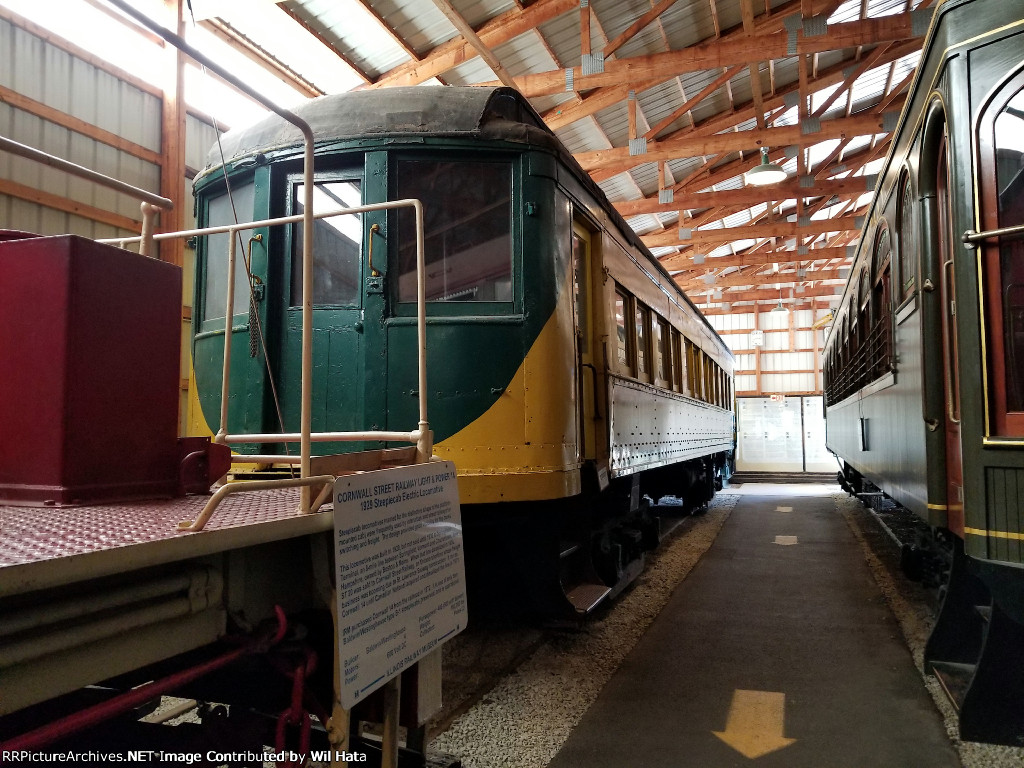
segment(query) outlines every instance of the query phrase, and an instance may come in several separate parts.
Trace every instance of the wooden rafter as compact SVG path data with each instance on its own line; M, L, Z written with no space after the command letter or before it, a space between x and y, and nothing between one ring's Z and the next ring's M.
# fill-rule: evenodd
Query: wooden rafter
M684 49L606 62L604 72L584 75L581 68L574 68L574 81L581 90L608 85L636 84L652 80L664 80L689 72L720 68L737 64L751 64L762 60L787 58L792 56L787 35L780 32L704 43ZM808 37L797 36L795 55L818 53L886 42L915 39L911 14L895 14L884 17L830 25L828 34ZM515 79L520 90L527 98L564 92L565 72L559 71L525 75Z
M579 0L540 0L523 9L513 9L490 20L475 32L485 46L493 48L511 40L579 7ZM405 63L382 75L371 88L419 84L441 75L476 55L470 43L462 36L442 44L422 57L422 61Z
M642 236L641 240L649 247L718 245L738 240L772 238L787 238L832 232L851 231L859 231L863 223L859 217L844 217L819 220L812 220L803 224L790 222L749 225L692 231L688 239L680 239L678 232L669 232Z
M660 0L651 10L644 14L618 36L604 47L603 52L606 58L616 51L661 15L666 10L678 0Z
M372 5L368 0L356 0L361 7L375 20L378 25L410 58L414 62L418 62L422 59L418 54L392 26Z
M867 186L865 177L854 177L845 179L831 180L818 183L813 187L801 187L799 181L795 179L773 187L769 190L747 187L735 190L700 192L675 193L672 203L660 203L656 197L614 203L616 208L623 216L672 212L681 209L701 209L724 205L742 205L748 207L765 201L766 194L771 194L776 201L800 198L813 198L847 194L859 195L873 190Z
M276 7L291 18L307 32L329 49L359 77L366 83L370 83L373 78L366 72L349 57L339 50L337 46L317 29L306 19L296 11L283 4L277 4Z
M305 96L312 98L324 95L324 91L276 58L226 22L218 18L211 18L199 22L199 24L267 72Z
M694 136L659 142L642 155L629 155L629 147L618 147L575 154L575 158L586 171L600 170L612 174L622 172L643 163L742 150L755 151L762 146L807 146L821 141L849 136L885 133L883 114L872 110L847 118L821 121L819 131L809 133L806 126L796 125L757 129L705 136Z
M733 303L738 302L762 302L774 304L779 301L779 291L775 289L757 289L746 291L735 291L725 290L720 298L709 299L705 294L709 290L714 291L713 286L698 292L689 292L688 296L699 308L703 305L725 301ZM841 297L841 287L829 285L806 287L802 293L795 293L791 296L785 294L794 289L784 289L783 296L783 302L796 299L809 299L813 297L833 297L838 301Z
M703 264L695 265L691 255L666 257L661 260L662 265L673 271L680 270L693 270L722 269L728 267L762 266L777 263L781 266L807 260L817 260L845 259L850 255L845 247L809 249L807 254L802 255L793 249L782 249L760 253L746 253L730 256L706 257Z
M454 7L448 0L431 0L434 4L487 64L503 84L512 88L516 88L516 83L512 76L505 68L491 49L479 36L462 15Z

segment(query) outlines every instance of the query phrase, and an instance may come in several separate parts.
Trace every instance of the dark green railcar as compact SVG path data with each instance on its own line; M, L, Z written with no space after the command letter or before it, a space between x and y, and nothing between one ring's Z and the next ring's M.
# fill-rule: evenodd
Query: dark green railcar
M467 531L467 557L506 574L505 580L548 607L560 603L582 612L637 572L648 528L638 498L675 492L697 507L710 499L733 447L732 357L724 344L522 97L505 88L400 88L323 97L296 109L316 135L315 200L316 211L409 198L422 200L425 210L429 417L437 454L456 463ZM417 422L414 225L411 212L376 212L318 222L314 238L314 431L410 430ZM298 430L301 262L298 257L300 226L255 231L242 239L252 274L236 273L228 432L236 435ZM194 184L201 225L256 221L300 212L302 146L297 130L273 116L250 128L227 133ZM226 303L226 238L212 235L199 244L192 351L198 398L191 412L194 432L217 430ZM241 452L281 453L282 445L247 444ZM376 447L330 444L324 452Z
M878 488L926 521L953 553L944 603L926 652L927 662L959 704L962 738L1011 744L1024 743L1024 417L1024 127L1024 3L1020 0L947 0L937 6L912 88L877 189L849 282L825 348L827 444L843 461L842 482L857 493Z

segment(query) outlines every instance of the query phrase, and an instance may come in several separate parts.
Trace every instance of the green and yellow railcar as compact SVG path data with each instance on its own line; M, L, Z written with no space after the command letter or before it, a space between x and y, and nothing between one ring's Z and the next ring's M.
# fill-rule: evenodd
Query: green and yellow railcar
M725 345L524 99L509 88L392 88L324 97L297 109L316 136L315 196L316 212L400 199L422 200L425 222L429 413L437 456L456 462L467 538L467 556L477 571L495 570L537 604L586 611L635 574L650 533L642 495L681 494L694 508L707 503L728 462L734 443L732 357ZM318 221L314 237L314 431L404 430L417 421L415 225L411 211L382 211ZM239 240L249 267L236 273L228 433L296 432L299 418L301 224L281 230L255 230ZM295 129L273 116L254 126L226 134L195 183L199 222L206 226L301 213L301 139ZM218 430L226 303L226 236L209 236L198 244L193 353L197 398L193 410L193 430ZM259 455L281 454L285 446L252 443L241 449ZM329 444L322 453L377 446Z

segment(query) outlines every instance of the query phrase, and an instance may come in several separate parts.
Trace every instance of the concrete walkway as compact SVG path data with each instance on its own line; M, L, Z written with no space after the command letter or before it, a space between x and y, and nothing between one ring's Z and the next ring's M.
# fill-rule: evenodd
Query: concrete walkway
M828 495L815 495L810 486L760 486L748 484L712 548L675 592L669 603L599 696L548 768L709 768L758 765L773 768L939 768L960 764L897 626L864 561L862 550Z

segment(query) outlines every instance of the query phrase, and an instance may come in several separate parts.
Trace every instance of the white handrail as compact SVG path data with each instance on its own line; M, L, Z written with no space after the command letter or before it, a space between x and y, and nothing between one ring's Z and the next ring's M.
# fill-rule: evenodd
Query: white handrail
M214 441L222 443L273 442L300 442L300 477L309 477L311 442L377 441L410 443L417 445L417 462L421 463L430 460L433 447L427 412L425 260L422 204L418 199L403 199L334 210L313 214L313 219L411 207L415 210L416 222L418 380L419 421L416 429L408 431L321 432L313 434L310 424L303 422L298 433L227 434L227 406L229 398L231 367L230 359L234 300L234 277L236 254L236 232L307 221L307 215L303 214L154 235L154 240L163 240L229 233L227 294L226 298L220 422ZM307 358L304 354L301 367L303 412L311 410L312 388L312 354ZM123 246L142 241L141 237L113 238L99 241ZM312 338L312 319L303 314L303 339ZM312 273L312 268L305 268L304 278ZM303 512L310 511L303 497Z

